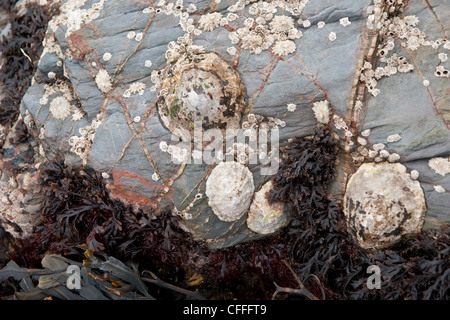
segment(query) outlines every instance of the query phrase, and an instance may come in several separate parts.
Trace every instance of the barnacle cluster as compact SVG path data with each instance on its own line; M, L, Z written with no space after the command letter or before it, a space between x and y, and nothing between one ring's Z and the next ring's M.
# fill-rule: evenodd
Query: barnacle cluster
M211 31L220 26L220 22L222 18L222 14L221 14L217 12L212 12L214 13L209 13L201 16L198 21L199 25L200 28L206 31Z
M368 142L366 138L370 135L370 129L367 129L361 132L361 136L358 136L356 141L359 145L356 150L352 155L355 164L360 164L366 159L373 162L378 163L385 161L392 163L398 162L400 159L400 155L397 153L391 153L386 149L386 145L383 143L376 143L371 146L371 148L368 147ZM386 140L389 143L393 143L398 142L402 137L398 134L392 134L387 137Z
M275 15L278 7L283 9L295 16L299 16L309 1L292 2L284 1L272 1L274 2L259 1L249 6L249 13L251 17L247 18L244 22L244 27L241 27L236 30L229 33L229 38L233 44L241 43L242 48L247 50L252 53L259 54L273 46L272 50L274 54L281 56L286 56L296 51L296 43L293 41L302 37L302 32L295 27L295 23L292 17L285 15ZM229 7L228 11L236 12L240 10L239 8L246 2L244 1Z
M381 92L377 87L377 81L383 77L389 77L398 73L406 73L414 70L413 64L409 63L404 56L399 56L396 52L389 56L389 52L394 49L396 41L399 41L401 46L411 51L416 51L422 46L430 46L436 50L442 45L448 49L450 45L447 39L439 38L433 41L426 40L426 34L417 27L419 20L416 16L412 15L401 17L394 15L402 11L406 4L403 0L387 1L375 0L372 13L368 18L367 25L369 29L378 30L380 38L377 53L380 62L386 65L380 66L373 70L371 63L368 61L365 62L361 73L360 80L364 82L369 91L373 96L377 96ZM448 77L450 72L441 65L436 67L435 76L440 77ZM446 59L442 54L438 54L439 61L442 62ZM424 86L428 87L429 81L424 79Z
M91 123L91 125L84 127L79 129L80 136L71 136L69 139L69 144L71 147L70 151L78 155L82 159L83 165L86 165L88 156L93 142L96 131L100 125L102 121L102 114L99 114Z
M38 102L43 106L49 104L49 110L54 119L63 120L69 116L73 111L72 117L72 121L77 121L83 117L84 113L81 109L76 106L71 104L72 101L74 101L71 84L67 83L66 81L56 80L53 84L44 84L44 94Z
M60 6L60 11L61 13L52 19L49 23L49 27L55 32L60 25L64 25L66 29L65 37L67 38L74 32L80 29L84 25L89 23L98 18L106 0L100 0L87 9L80 9L86 2L85 0L81 1L77 0L69 0Z

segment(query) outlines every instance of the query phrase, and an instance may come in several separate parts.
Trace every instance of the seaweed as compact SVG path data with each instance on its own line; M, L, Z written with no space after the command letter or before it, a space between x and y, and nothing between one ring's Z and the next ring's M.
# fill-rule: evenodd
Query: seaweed
M8 38L3 37L0 42L0 50L2 62L0 77L0 83L2 86L2 98L0 102L0 124L6 126L11 126L17 118L19 113L19 106L23 96L28 88L31 84L31 80L37 68L37 64L43 49L42 42L45 36L45 32L49 20L57 11L57 5L51 5L41 6L35 3L28 4L24 14L19 14L18 9L14 7L14 1L7 1L1 6L9 12L10 16L11 30Z

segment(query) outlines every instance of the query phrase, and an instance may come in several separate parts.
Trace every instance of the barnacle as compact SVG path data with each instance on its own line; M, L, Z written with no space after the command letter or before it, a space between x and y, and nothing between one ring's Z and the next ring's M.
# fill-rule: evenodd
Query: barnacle
M107 61L111 60L112 56L112 54L108 52L106 52L103 56L103 60L106 61Z
M450 173L450 162L449 158L437 157L430 159L428 162L429 167L438 174L442 176L444 176L448 173Z
M401 136L398 134L392 134L394 135L390 135L387 137L387 141L391 143L396 142L400 140L401 140Z
M329 103L326 99L322 101L315 102L314 101L312 110L313 110L315 116L317 121L321 124L327 124L330 120L330 116Z
M108 93L112 89L112 85L110 77L108 73L105 69L100 69L97 74L95 78L95 81L97 85L98 89L104 93Z
M435 191L439 193L443 193L446 192L445 188L444 188L440 185L435 185L433 186L435 190Z
M124 92L123 97L127 98L131 96L131 94L138 93L141 95L142 94L143 94L146 87L147 86L143 83L139 82L135 82L131 84L128 89Z
M50 108L49 109L54 119L63 120L69 116L71 112L71 105L69 101L63 96L59 96L59 97L54 98L50 104Z
M199 20L199 24L200 28L206 31L211 31L220 26L220 22L222 18L221 14L217 12L213 12L215 13L209 13L201 16Z
M417 180L419 177L419 172L417 170L413 170L410 172L410 176L412 180Z
M206 182L206 194L208 198L208 203L217 217L223 221L235 221L244 215L249 208L254 191L253 175L247 167L237 162L220 162L212 171Z
M60 8L61 13L52 19L49 23L49 27L55 32L60 25L64 25L66 28L65 37L67 38L74 32L82 28L82 26L90 23L94 20L98 18L100 14L100 10L102 10L106 0L100 0L92 5L90 8L84 9L80 9L81 6L84 6L85 1L74 0L70 0L62 4Z
M169 74L162 82L162 88L167 94L161 95L158 105L159 114L164 125L177 136L184 136L186 131L193 132L195 126L198 122L203 130L215 128L221 130L225 137L225 129L238 129L241 116L245 108L245 101L244 88L239 75L231 66L214 53L191 53L186 52L174 64L168 66L164 73Z
M392 163L396 162L400 160L400 155L396 153L393 153L388 155L388 160L391 164ZM384 151L386 150L381 150ZM381 155L381 152L380 153Z
M287 105L287 110L290 112L294 112L296 109L296 105L292 103L291 103Z
M248 50L252 53L256 54L260 54L263 50L267 50L272 44L274 40L273 36L270 34L265 26L252 31L244 33L241 40L242 42L242 48Z
M336 40L336 33L334 32L330 32L328 37L329 41L333 42L334 41Z
M348 18L349 17L344 17L343 19L342 17L339 21L340 24L345 27L350 25L351 23Z
M271 32L276 33L283 32L287 32L291 29L294 28L294 20L290 17L283 15L279 16L275 16L271 22L270 21L270 26Z
M296 48L296 46L294 42L289 40L286 40L282 41L277 41L273 47L273 53L276 55L283 56L288 55L295 52Z

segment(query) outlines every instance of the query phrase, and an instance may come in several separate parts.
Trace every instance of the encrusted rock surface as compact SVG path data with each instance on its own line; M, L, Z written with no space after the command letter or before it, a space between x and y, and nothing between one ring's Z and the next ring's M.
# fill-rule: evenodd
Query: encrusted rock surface
M366 163L360 166L358 170L349 180L344 198L344 211L349 229L362 247L371 249L385 247L393 244L403 236L414 235L421 231L426 210L426 206L423 191L418 181L412 180L406 171L406 167L398 163L393 164L385 162L381 163Z
M171 1L150 5L134 1L89 1L66 1L61 16L50 23L44 50L35 79L22 101L21 112L23 117L29 115L35 125L29 129L41 145L41 156L51 159L61 153L69 165L88 165L110 177L109 187L113 196L153 213L170 208L186 217L185 226L198 238L207 240L212 247L222 247L259 237L246 226L246 214L234 222L221 221L214 215L206 197L195 197L205 192L207 178L216 164L186 162L191 155L172 134L173 128L162 120L158 112L159 102L175 102L173 95L180 89L170 78L168 66L184 62L194 66L200 62L183 60L189 52L202 52L216 61L219 68L223 64L241 85L230 96L244 112L239 126L246 130L251 114L265 120L271 133L276 129L281 145L288 143L288 138L309 136L317 124L313 106L320 101L328 101L329 109L329 124L341 141L342 152L338 168L339 176L331 191L339 198L343 196L349 178L362 162L400 161L410 170L417 169L427 204L427 227L450 221L450 175L440 176L427 165L430 158L448 156L450 152L448 79L444 75L449 63L441 53L448 54L449 46L445 35L450 19L450 8L437 1L409 1L408 5L378 1L222 1ZM51 102L63 95L71 104L69 115L63 119L52 117ZM256 191L270 178L261 173L262 163L249 163L248 158L246 164L252 174ZM198 99L199 92L191 89L189 97ZM401 139L390 142L386 138L399 134ZM382 143L386 146L379 150L375 146ZM226 100L219 105L231 106ZM364 140L357 139L364 132ZM261 151L246 149L248 153Z

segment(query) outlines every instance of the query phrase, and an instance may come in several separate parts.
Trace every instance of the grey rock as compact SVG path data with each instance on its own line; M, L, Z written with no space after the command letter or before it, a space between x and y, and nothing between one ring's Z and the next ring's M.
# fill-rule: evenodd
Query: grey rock
M184 221L184 226L199 239L206 240L211 247L223 247L264 236L247 229L246 215L233 222L220 221L208 206L206 197L194 202L196 193L205 194L205 182L214 165L193 163L182 165L172 162L170 154L159 149L161 141L176 145L170 132L160 121L158 113L158 88L153 90L152 73L167 68L165 54L171 41L175 41L185 33L174 14L143 12L147 5L129 1L106 1L97 17L66 38L67 25L63 23L54 32L50 27L47 37L54 36L63 53L64 77L55 62L55 56L42 57L39 72L55 72L59 80L69 83L73 90L73 105L79 105L85 114L79 121L53 119L49 113L49 102L41 106L39 102L45 91L42 81L49 80L36 77L37 83L31 86L21 104L21 114L29 112L36 126L35 135L44 127L46 137L41 141L48 159L61 152L68 164L78 165L87 164L97 170L110 173L109 187L113 196L153 213L175 207L180 213L192 204L189 210L193 217ZM375 98L366 90L360 93L365 84L359 80L362 66L369 56L374 67L381 65L371 52L370 40L377 36L377 31L366 29L369 1L310 1L299 16L294 16L285 9L284 14L292 17L303 36L294 40L296 53L283 56L274 55L271 47L258 55L231 43L230 33L244 26L244 18L240 17L224 26L193 36L193 45L202 46L206 52L213 52L237 71L245 88L245 102L248 108L241 122L246 121L248 113L279 119L286 124L278 127L281 146L287 144L290 138L311 135L317 123L312 110L312 102L326 100L330 101L331 113L345 120L354 138L363 130L370 128L372 132L368 139L368 149L375 143L385 143L390 153L397 152L408 170L418 169L428 208L427 217L433 226L449 221L450 193L436 193L433 185L439 184L450 191L450 177L436 175L426 164L431 157L450 155L448 79L434 77L435 68L439 63L436 50L424 45L416 51L405 51L400 44L403 40L396 39L393 52L406 56L410 63L414 62L414 70L405 74L398 73L378 80L379 93ZM417 15L420 21L418 27L427 34L427 39L444 38L443 30L448 28L450 9L445 6L410 1L400 16ZM358 168L345 153L344 131L330 125L340 138L342 150L337 179L330 190L337 197L342 199L349 178ZM79 130L91 124L99 115L101 120L84 160L72 151L68 141L71 136L80 136ZM195 2L198 10L190 16L195 27L203 14L216 11L226 17L230 3L223 1L212 9L209 1L184 1L185 8ZM102 68L110 75L113 89L105 95L98 88L94 79ZM253 175L255 191L271 177L261 174L262 163L247 165ZM136 81L146 85L143 94L134 93L125 99L123 95ZM399 133L403 139L394 143L386 143L386 136ZM311 20L311 27L305 29L296 22L298 18ZM129 32L143 33L142 41L127 38ZM361 112L356 113L353 108L355 100L360 98L362 102ZM99 1L89 0L80 9L87 10ZM344 28L338 21L347 16L352 23ZM329 32L336 32L336 41L328 41ZM101 59L107 51L113 56L108 62ZM294 112L286 111L289 103L297 104ZM236 47L237 55L230 55L226 48ZM357 142L346 149L353 153L358 146ZM430 81L429 87L423 87L423 78ZM323 28L316 27L319 20L326 23ZM152 67L144 67L147 60L151 61ZM247 17L250 4L243 11ZM137 115L141 122L132 122ZM280 8L275 15L282 15Z

